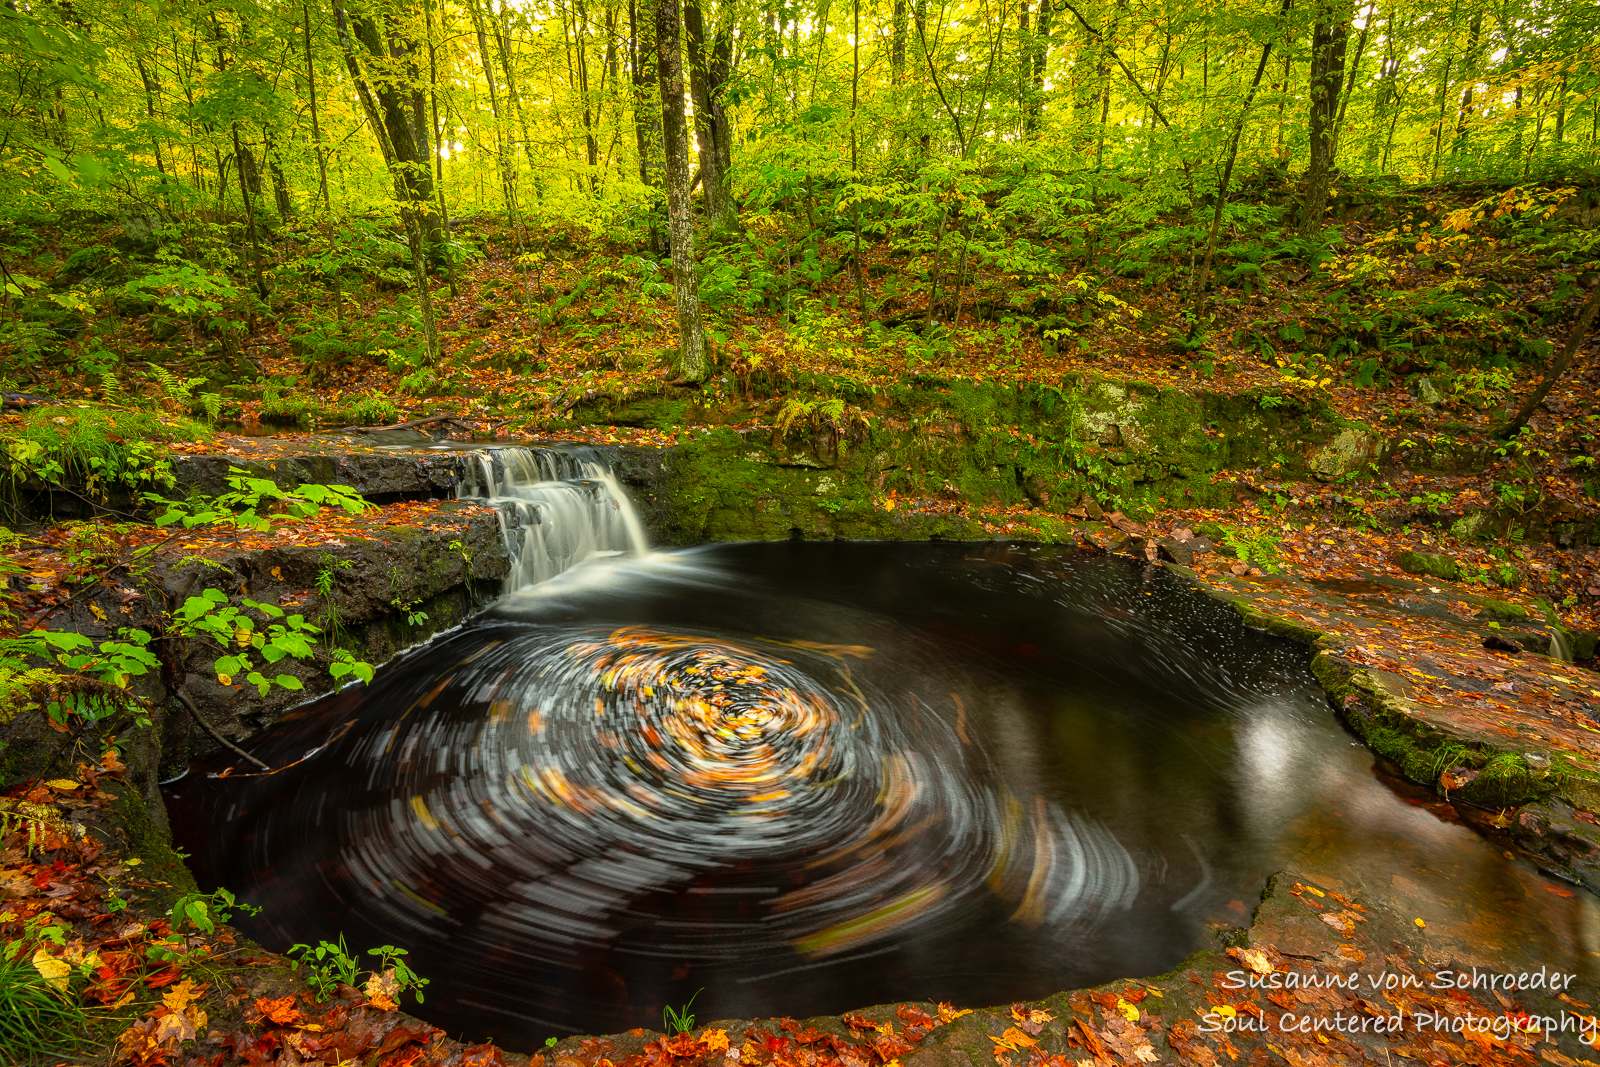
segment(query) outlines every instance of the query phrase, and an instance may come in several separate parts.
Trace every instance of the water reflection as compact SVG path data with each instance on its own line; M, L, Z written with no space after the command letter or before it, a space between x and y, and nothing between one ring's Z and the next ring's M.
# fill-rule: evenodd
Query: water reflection
M1556 886L1374 776L1371 758L1338 727L1307 670L1305 649L1245 630L1231 609L1197 596L1169 575L1056 548L776 543L598 561L506 599L493 615L388 667L372 686L312 703L259 741L254 754L285 770L269 776L189 777L169 794L181 837L209 878L268 908L253 931L273 945L345 934L352 945L401 944L433 980L427 1016L468 1036L529 1044L555 1032L646 1026L697 991L701 1017L818 1013L905 997L990 1003L1169 968L1205 942L1209 924L1244 922L1268 873L1290 866L1341 887L1407 895L1445 953L1465 962L1529 961L1587 971L1595 912L1591 897Z

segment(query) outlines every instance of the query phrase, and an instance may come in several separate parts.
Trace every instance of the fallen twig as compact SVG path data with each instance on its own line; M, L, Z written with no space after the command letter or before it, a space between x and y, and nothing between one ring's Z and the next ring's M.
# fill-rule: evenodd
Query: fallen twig
M176 689L175 693L188 710L197 723L216 740L263 770L271 770L269 765L248 753L232 741L223 736L200 712L195 704L183 689Z

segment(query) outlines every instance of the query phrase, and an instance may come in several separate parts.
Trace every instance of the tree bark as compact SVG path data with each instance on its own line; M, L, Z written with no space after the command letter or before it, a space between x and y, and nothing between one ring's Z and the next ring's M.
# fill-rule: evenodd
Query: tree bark
M1512 419L1496 431L1496 436L1508 438L1516 434L1528 421L1538 406L1550 392L1556 382L1570 366L1600 311L1600 281L1591 288L1589 297L1581 309L1573 328L1562 350L1546 371L1539 384Z
M694 105L696 141L708 223L714 237L738 230L737 208L731 193L728 174L731 164L731 133L727 115L722 105L722 89L731 73L732 39L731 26L725 25L717 29L708 49L703 15L699 0L683 0L683 27L687 37L690 94Z
M1191 281L1196 295L1195 314L1197 318L1204 305L1204 296L1217 243L1230 182L1237 158L1242 135L1250 110L1266 69L1274 41L1270 38L1263 46L1258 66L1235 124L1229 147L1229 152L1219 184L1214 211L1203 262L1197 277ZM1290 9L1293 0L1283 0L1277 17L1280 25Z
M680 340L680 377L687 382L701 382L709 372L698 294L690 197L687 120L684 111L685 90L678 0L655 0L655 22L659 80L662 103L662 127L674 292Z
M414 224L422 235L428 253L441 248L443 237L439 219L432 209L434 194L425 118L425 98L421 73L416 64L417 43L404 35L396 21L386 19L382 29L371 16L351 16L340 1L334 4L336 27L348 69L393 178L401 204L402 217L409 229Z
M495 154L504 203L509 217L514 218L516 214L516 196L515 171L505 145L506 133L493 61L491 57L484 22L484 16L477 0L470 0L469 11L473 24L480 58L480 64L484 74L491 105L491 112L494 122Z
M1322 230L1332 176L1336 117L1341 93L1350 14L1349 0L1325 0L1317 8L1312 40L1309 125L1310 139L1310 159L1306 175L1306 190L1302 202L1299 229L1302 236L1313 237Z

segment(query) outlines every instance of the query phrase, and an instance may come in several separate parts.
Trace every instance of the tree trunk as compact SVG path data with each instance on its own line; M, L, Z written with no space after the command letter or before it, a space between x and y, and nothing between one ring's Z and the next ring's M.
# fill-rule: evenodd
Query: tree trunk
M313 143L318 167L320 195L326 211L331 209L327 179L326 161L323 149L317 98L311 35L311 19L308 0L304 1L302 7L304 18L304 46L306 62L310 112L312 123Z
M1306 175L1306 190L1303 198L1299 229L1302 236L1313 237L1322 230L1332 176L1336 116L1341 93L1350 14L1347 0L1326 0L1318 6L1313 32L1310 77L1310 159Z
M1595 283L1591 289L1589 297L1581 309L1573 328L1562 350L1549 367L1538 385L1512 419L1496 431L1496 436L1508 438L1516 434L1528 421L1538 406L1550 392L1556 382L1571 364L1600 311L1600 283Z
M890 58L892 74L892 84L897 87L903 79L907 38L907 9L905 0L894 0L891 27L891 39Z
M334 5L335 23L344 57L368 122L378 140L392 181L401 217L408 236L408 250L421 313L426 357L430 363L440 356L430 282L426 271L427 231L423 220L431 218L436 246L441 237L437 217L427 210L431 203L431 170L424 159L416 160L419 131L412 130L394 83L373 84L363 70L344 6L337 0ZM368 21L368 33L362 43L371 58L381 58L381 51L375 51L368 42L382 44L375 36L376 27ZM389 138L392 119L408 139L404 151ZM419 189L427 191L425 199L416 199Z
M674 292L680 340L680 376L687 382L702 382L709 370L698 296L690 197L687 120L684 111L685 90L678 0L655 0L655 22L659 80L662 103L662 127Z
M1263 46L1258 66L1236 121L1229 146L1229 153L1219 182L1213 218L1209 233L1203 262L1197 277L1191 280L1196 297L1193 317L1198 318L1204 307L1204 296L1219 235L1232 173L1236 164L1240 143L1250 110L1268 64L1274 41L1270 38ZM1290 8L1292 0L1283 0L1277 17L1280 27Z
M336 26L347 66L394 181L402 215L408 229L414 224L422 234L427 254L441 248L443 237L438 215L431 210L434 200L432 169L429 159L421 73L415 62L418 44L403 33L399 21L387 18L382 27L370 16L350 16L341 1L334 4Z
M506 133L493 61L490 55L483 14L477 0L470 0L469 11L473 24L480 57L480 64L484 74L491 105L491 111L494 121L495 154L503 198L509 218L516 218L516 196L515 171L505 145Z
M699 0L683 0L683 22L689 59L689 85L694 107L697 148L708 222L713 237L734 232L738 229L737 209L731 193L728 170L731 163L731 134L726 113L722 105L722 89L730 74L731 58L731 25L717 28L708 53L704 21Z

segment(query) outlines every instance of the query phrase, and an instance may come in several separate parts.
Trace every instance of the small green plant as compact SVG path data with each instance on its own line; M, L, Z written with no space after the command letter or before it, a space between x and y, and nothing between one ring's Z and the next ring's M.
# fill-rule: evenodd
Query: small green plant
M359 973L358 961L351 955L341 932L336 943L321 941L315 946L302 943L291 946L285 954L293 960L296 970L306 967L306 980L320 999L325 1000L342 985L355 986Z
M697 989L694 995L680 1008L676 1010L669 1006L663 1007L664 1032L669 1036L693 1030L695 1023L695 1017L689 1010L701 990Z
M408 625L415 627L427 621L429 617L427 613L415 609L421 598L405 598L402 591L403 579L397 566L390 565L390 604L406 616Z
M1281 539L1268 534L1264 531L1241 528L1229 528L1224 531L1224 543L1234 550L1239 559L1254 565L1269 573L1280 573L1283 569L1279 561Z
M223 887L209 894L190 893L180 896L171 909L168 921L170 932L168 936L151 944L146 951L149 958L163 962L186 958L188 951L187 937L182 930L186 926L206 935L214 934L218 925L228 923L236 910L252 915L260 914L261 908L238 901L232 892Z
M321 1000L326 1000L342 986L356 986L362 972L358 960L350 951L341 932L336 942L320 941L317 945L295 944L285 954L293 959L295 969L306 968L306 981ZM413 972L401 957L408 955L407 950L390 945L367 950L368 955L379 957L377 967L367 971L366 991L368 996L382 995L396 1001L405 991L411 991L420 1004L424 999L421 989L430 982Z
M405 991L410 991L419 1003L425 1002L421 989L431 981L418 975L400 958L409 954L407 950L388 945L368 950L368 955L379 956L378 966L370 972L372 978L387 985L386 991L391 998L397 1000Z
M315 579L316 589L324 604L323 613L320 619L330 647L337 646L341 628L339 611L334 595L337 585L337 570L353 567L352 560L337 560L331 553L323 552L319 559L319 569Z

